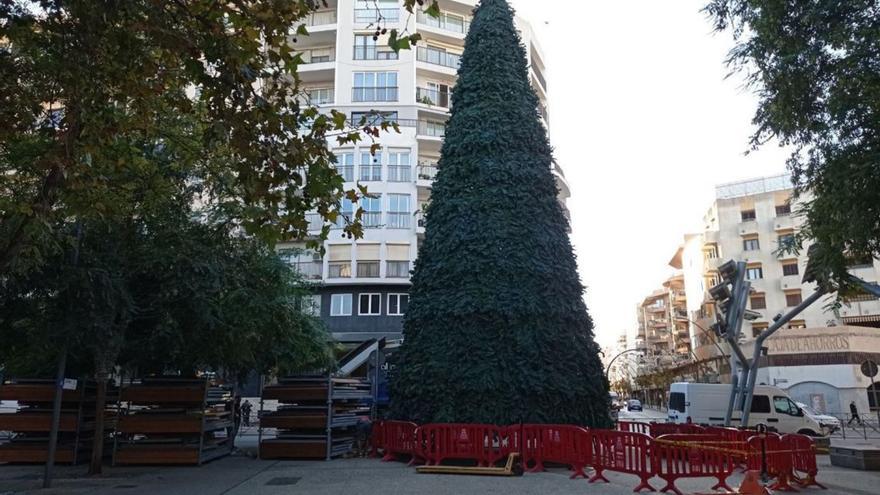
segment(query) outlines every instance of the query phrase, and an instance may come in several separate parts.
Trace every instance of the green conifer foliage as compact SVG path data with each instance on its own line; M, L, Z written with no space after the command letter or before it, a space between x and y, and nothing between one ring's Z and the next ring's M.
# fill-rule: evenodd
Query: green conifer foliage
M513 12L505 0L483 0L475 11L452 98L453 106L426 220L426 234L414 270L409 306L404 320L404 342L397 356L397 370L392 382L392 416L419 422L472 422L506 424L522 422L564 423L603 427L610 425L608 387L592 332L593 326L582 298L583 292L551 168L552 150L538 114L538 100L530 85L525 51L513 23Z

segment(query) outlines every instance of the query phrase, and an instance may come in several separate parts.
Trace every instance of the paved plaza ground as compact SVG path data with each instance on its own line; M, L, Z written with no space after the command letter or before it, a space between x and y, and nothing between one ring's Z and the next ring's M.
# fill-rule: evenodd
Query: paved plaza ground
M488 494L509 495L630 494L637 483L636 477L610 472L606 473L611 483L589 483L584 479L570 480L568 470L558 468L542 473L528 473L521 477L507 478L417 474L415 469L399 462L381 462L377 459L341 459L328 462L318 461L263 461L255 459L256 431L254 427L244 429L244 435L236 440L242 451L199 467L106 467L104 476L96 478L84 476L86 466L58 466L54 489L40 491L42 466L0 466L0 495L33 493L43 495L65 494L132 495L262 495L291 494L326 495L433 495ZM818 479L830 489L824 491L814 487L800 492L828 495L875 495L880 493L880 472L866 472L831 466L827 454L818 457L819 469ZM708 493L714 481L711 477L692 480L681 480L677 485L684 493ZM650 409L643 412L622 413L621 419L643 421L662 419L664 413ZM658 477L650 481L657 490L664 485ZM731 486L738 485L742 474L735 474L731 479Z
M314 461L260 461L244 455L218 459L201 467L143 467L107 468L104 476L97 478L84 477L85 466L58 467L56 486L50 490L38 490L42 468L38 466L0 466L0 494L37 493L43 495L55 494L172 495L253 495L298 494L321 495L403 494L423 495L494 494L502 495L537 494L630 494L637 481L635 477L608 472L611 483L589 483L582 479L570 480L568 471L561 468L512 478L417 474L414 468L398 462L381 462L377 459L341 459L328 462ZM809 488L800 492L828 495L876 495L880 490L880 473L858 471L830 466L827 456L821 456L819 478L829 489ZM680 481L678 485L685 493L706 492L713 483L710 478ZM656 477L651 483L658 489L663 485ZM733 481L738 482L741 475L735 475Z

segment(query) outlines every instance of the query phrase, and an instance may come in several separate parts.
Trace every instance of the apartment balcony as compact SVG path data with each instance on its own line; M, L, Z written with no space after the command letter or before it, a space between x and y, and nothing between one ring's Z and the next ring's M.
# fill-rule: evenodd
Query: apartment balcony
M545 126L549 128L549 111L546 105L542 103L539 103L538 108L538 113L545 125Z
M425 69L445 75L450 76L456 75L460 62L460 55L455 53L451 53L444 50L431 47L425 47L419 46L416 50L416 57L417 61L423 63L418 65Z
M314 28L320 27L327 28L331 28L335 29L338 20L336 10L326 10L322 11L316 11L303 18L302 21L307 27ZM317 31L316 29L309 29L310 33Z
M547 84L543 74L541 70L533 64L530 68L532 73L537 81L539 85L536 85L541 92L546 96L547 92Z
M420 104L447 110L451 109L451 91L428 88L418 87L416 89L416 102Z
M801 276L799 275L787 275L789 276L784 276L779 279L779 290L802 289Z
M470 27L470 21L459 16L451 15L448 13L441 13L439 17L429 16L420 10L417 14L417 23L420 25L451 33L455 35L459 35L457 39L463 39Z
M293 263L292 266L296 272L300 274L305 280L321 280L323 276L323 263L320 261L312 261L310 262L301 262Z
M352 87L352 102L356 103L371 102L397 102L399 99L398 87Z
M445 122L442 122L430 120L418 120L417 135L418 139L428 139L440 141L445 137Z
M706 231L702 233L703 241L703 245L711 244L718 245L720 242L720 232L716 230L711 231Z
M778 216L773 220L774 230L778 231L793 230L796 226L794 219L789 215L783 216Z
M378 60L399 60L399 54L388 47L373 45L354 45L353 50L353 60L357 61L362 60L369 60L373 61Z
M758 227L759 228L758 224L756 220L748 220L740 223L739 227L739 231L740 235L755 234L759 233Z
M395 24L400 22L400 8L362 8L360 9L354 9L354 23L359 27L363 25L375 25L384 23L391 24Z
M301 62L297 69L299 75L302 82L309 83L315 83L321 81L334 80L335 70L335 47L323 47L307 49L298 52Z

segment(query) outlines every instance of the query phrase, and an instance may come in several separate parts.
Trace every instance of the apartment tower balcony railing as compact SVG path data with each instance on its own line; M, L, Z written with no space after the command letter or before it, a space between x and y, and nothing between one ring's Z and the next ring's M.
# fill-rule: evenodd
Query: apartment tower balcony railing
M417 23L460 34L466 34L470 26L470 22L460 17L445 13L441 13L439 17L430 16L419 10L417 16Z
M376 24L382 22L399 22L400 18L400 10L397 8L382 8L378 9L374 8L362 8L354 10L354 22L358 24Z
M450 53L444 50L431 47L417 47L417 60L428 63L442 66L458 70L460 62L460 54Z
M417 87L416 94L416 99L418 103L446 108L451 108L451 91L447 90L442 90L429 88Z
M303 21L306 26L319 26L337 23L337 12L334 10L330 10L326 11L317 11L312 13L304 18Z

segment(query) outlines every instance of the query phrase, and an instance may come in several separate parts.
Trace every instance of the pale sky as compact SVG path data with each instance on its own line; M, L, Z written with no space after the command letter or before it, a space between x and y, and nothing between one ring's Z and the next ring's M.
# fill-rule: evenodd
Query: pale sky
M723 62L732 43L729 33L713 34L710 23L700 11L707 0L572 1L510 0L519 15L533 24L546 59L551 141L571 187L572 236L582 281L587 287L586 300L595 324L599 345L612 345L623 329L633 333L636 325L635 306L674 270L667 264L686 233L698 231L703 215L714 198L715 184L782 173L787 152L771 144L745 157L756 100L737 77L724 79L728 71Z

